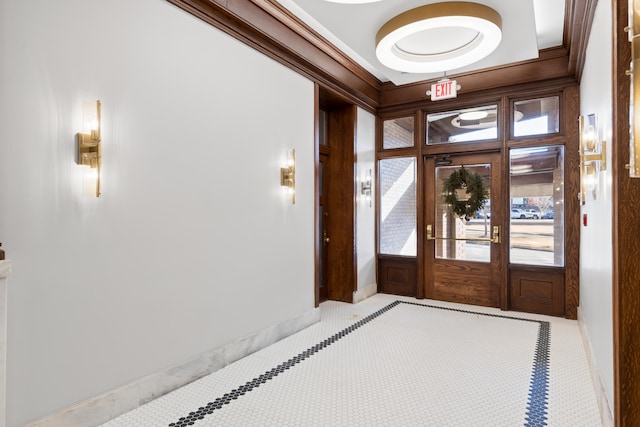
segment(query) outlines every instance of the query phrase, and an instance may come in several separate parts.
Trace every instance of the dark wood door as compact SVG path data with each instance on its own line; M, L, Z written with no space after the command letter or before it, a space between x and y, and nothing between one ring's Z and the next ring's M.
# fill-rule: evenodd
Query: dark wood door
M318 235L320 239L319 245L321 249L319 260L319 288L318 293L320 302L327 300L329 296L328 287L328 266L330 242L329 229L329 212L328 203L329 199L327 194L329 174L329 154L326 152L320 154L319 163L319 199L318 203L319 207L318 213L319 219L318 221L319 231Z
M352 302L357 282L357 267L355 241L355 135L357 112L356 106L350 104L334 107L325 111L325 137L319 139L325 142L319 144L318 198L317 229L317 288L318 301L322 300L321 293L326 295L329 300Z
M425 187L424 280L424 297L432 299L485 306L506 308L506 271L505 254L502 234L505 229L506 219L501 160L501 153L452 155L445 157L443 161L430 156L425 159ZM460 176L480 178L489 192L489 197L483 208L479 209L472 215L462 216L455 214L444 199L450 183L461 181L455 178ZM461 187L462 192L458 192L458 200L463 201L469 194Z

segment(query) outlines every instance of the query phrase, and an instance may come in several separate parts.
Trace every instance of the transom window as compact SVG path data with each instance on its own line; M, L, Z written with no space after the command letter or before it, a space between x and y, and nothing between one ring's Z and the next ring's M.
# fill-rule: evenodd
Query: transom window
M427 144L434 144L476 141L497 140L498 105L487 105L485 106L477 107L444 112L436 113L427 115Z
M407 148L414 147L414 117L412 116L393 119L385 120L383 124L383 149Z
M559 96L541 98L518 101L514 102L513 117L513 137L519 137L537 135L551 134L559 132Z

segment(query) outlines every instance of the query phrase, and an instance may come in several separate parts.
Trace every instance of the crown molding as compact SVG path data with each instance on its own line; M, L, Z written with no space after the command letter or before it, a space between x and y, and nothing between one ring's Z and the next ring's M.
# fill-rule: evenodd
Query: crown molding
M569 72L568 54L564 46L540 51L539 58L476 71L457 74L448 76L458 82L462 86L458 94L466 94L495 89L497 86L502 87L533 83L560 79L570 83L576 81ZM413 103L420 103L428 100L426 93L437 80L436 79L399 86L389 82L382 85L380 100L381 109Z
M569 54L569 66L568 70L571 75L575 76L576 80L580 81L585 62L587 46L598 0L566 0L565 13L565 21L564 42Z
M424 101L426 91L434 81L425 81L399 86L389 82L383 83L275 0L166 0L312 80L323 88L371 112L404 104ZM566 0L564 45L540 51L539 57L535 59L451 76L461 84L464 93L495 89L496 85L507 86L558 79L572 80L579 82L584 64L589 33L598 0Z

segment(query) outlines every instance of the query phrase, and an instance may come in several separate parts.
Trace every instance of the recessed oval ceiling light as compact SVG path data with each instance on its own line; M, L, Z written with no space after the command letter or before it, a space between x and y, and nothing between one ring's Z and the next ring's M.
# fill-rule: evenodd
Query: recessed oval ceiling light
M478 120L483 119L487 117L489 113L486 111L469 111L471 112L467 112L459 114L458 116L460 120L470 121L471 120Z
M393 18L381 27L376 36L376 55L382 64L397 71L416 73L442 72L457 69L481 60L495 50L501 41L501 17L495 10L487 6L469 2L444 2L425 5L412 9Z

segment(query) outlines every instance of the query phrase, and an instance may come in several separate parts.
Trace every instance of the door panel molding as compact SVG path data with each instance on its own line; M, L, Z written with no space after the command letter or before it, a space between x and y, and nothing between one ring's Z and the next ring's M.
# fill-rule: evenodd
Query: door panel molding
M389 255L379 255L378 261L379 271L379 292L407 296L416 296L418 288L417 283L417 261L416 257L408 257Z
M565 279L565 272L564 268L550 268L532 267L512 266L509 270L509 301L512 310L557 316L563 316L565 304L565 291L564 287Z

